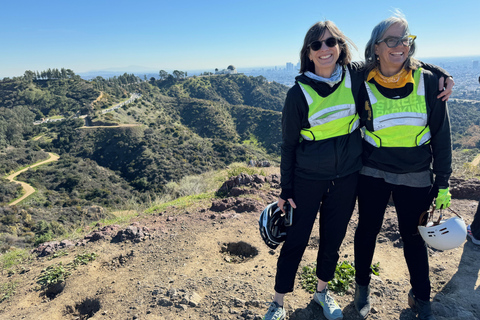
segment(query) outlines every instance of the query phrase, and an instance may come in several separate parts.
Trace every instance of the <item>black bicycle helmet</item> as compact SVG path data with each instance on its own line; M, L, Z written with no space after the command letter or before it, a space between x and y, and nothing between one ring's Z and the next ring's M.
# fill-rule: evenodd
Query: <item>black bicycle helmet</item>
M285 214L279 209L277 201L268 205L263 211L260 216L259 221L259 229L261 237L269 248L276 249L281 242L285 241L287 233L286 232L286 227L292 224L292 215L290 203L286 202L286 210L287 214Z

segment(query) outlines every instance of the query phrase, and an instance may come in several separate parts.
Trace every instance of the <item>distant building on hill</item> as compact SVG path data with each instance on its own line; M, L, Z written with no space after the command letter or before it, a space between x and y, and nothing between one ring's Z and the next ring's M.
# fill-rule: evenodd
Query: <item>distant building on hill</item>
M236 69L233 65L230 65L226 68L228 69L218 70L220 69L215 69L215 74L237 74L237 70Z

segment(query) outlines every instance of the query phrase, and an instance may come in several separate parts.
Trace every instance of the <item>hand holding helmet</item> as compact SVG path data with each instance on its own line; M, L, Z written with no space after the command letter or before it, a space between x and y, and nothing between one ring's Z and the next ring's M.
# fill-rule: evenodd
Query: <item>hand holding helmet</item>
M445 209L450 207L451 197L451 193L449 192L449 188L447 187L448 188L440 189L438 190L438 194L436 198L435 203L436 209Z
M458 215L442 221L443 214L442 216L441 212L437 221L433 221L433 215L436 208L432 208L431 212L426 211L420 218L418 229L421 236L428 245L439 250L447 250L456 248L465 242L467 232L465 222L456 212L449 208L450 211ZM428 215L425 220L424 215Z
M280 201L269 204L262 212L259 219L259 228L260 234L265 243L272 249L276 249L281 242L285 241L287 233L287 227L292 224L293 216L293 208L288 201ZM283 210L280 209L279 204L283 205Z

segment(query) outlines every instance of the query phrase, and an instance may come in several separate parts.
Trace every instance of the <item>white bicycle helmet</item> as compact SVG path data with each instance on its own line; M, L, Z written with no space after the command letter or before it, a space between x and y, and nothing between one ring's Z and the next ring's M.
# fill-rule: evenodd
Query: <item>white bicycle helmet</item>
M276 249L281 242L285 241L287 233L286 232L286 227L292 224L292 212L291 207L287 201L286 206L287 206L286 210L287 214L285 214L281 211L276 202L275 202L268 205L262 212L259 219L259 228L260 234L263 240L269 248Z
M434 222L427 219L425 225L419 225L418 228L420 234L426 243L433 248L440 250L450 250L458 247L465 241L467 233L465 222L458 214L449 208L453 212L458 216L441 221L442 215L441 213L438 221ZM433 209L429 215L433 216Z

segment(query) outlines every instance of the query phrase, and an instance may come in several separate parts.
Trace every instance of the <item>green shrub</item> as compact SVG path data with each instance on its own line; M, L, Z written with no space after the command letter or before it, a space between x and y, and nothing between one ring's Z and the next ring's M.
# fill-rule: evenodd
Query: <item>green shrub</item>
M8 282L0 285L0 303L8 299L13 295L15 294L15 291L18 285L18 283L16 282Z
M199 194L206 192L210 187L209 183L201 176L187 176L183 178L177 183L175 182L170 182L165 186L165 190L164 195L168 195L172 199L176 199L181 197Z
M8 270L17 265L23 263L28 259L29 255L27 251L23 249L16 249L9 251L0 256L0 266L2 270Z
M61 250L57 251L50 256L49 255L48 260L52 260L52 259L68 255L69 253L65 250Z
M313 293L316 291L317 285L316 267L308 266L304 266L302 269L301 278L301 282L302 288L308 291L309 292Z
M342 263L338 263L336 267L335 272L334 279L328 282L329 289L339 295L344 295L349 288L355 277L355 269L352 262L344 261ZM316 266L306 266L302 267L301 278L301 282L302 288L312 293L316 291L317 285ZM377 263L371 266L372 273L378 276L379 274L379 261Z
M234 177L239 175L243 173L243 174L252 175L257 174L265 176L265 172L262 169L254 167L248 167L244 165L233 164L235 165L231 165L231 167L227 172L228 179L229 178Z
M42 273L38 279L37 283L38 283L44 288L46 288L62 282L72 273L66 269L61 262L56 265L52 265L42 270Z
M354 281L355 275L355 270L353 266L347 261L343 261L343 263L337 264L334 278L329 283L329 288L337 294L342 295L349 289L350 284Z
M54 237L52 232L48 232L48 233L40 235L35 236L34 246L38 246L40 244L51 241Z
M71 275L71 271L75 269L80 265L86 265L91 261L95 260L98 255L95 253L85 253L76 255L73 261L65 265L60 262L56 265L52 265L43 270L37 281L43 288L47 288L52 286L58 283L65 281L67 277Z
M65 227L57 221L53 221L49 223L43 220L37 222L35 229L35 236L34 245L37 246L42 243L47 242L52 240L56 237L64 235L66 231Z
M79 265L84 265L88 264L88 262L94 261L98 255L95 253L83 253L85 254L80 254L75 257L72 263L74 268L75 268Z
M380 264L380 262L377 262L377 263L371 266L372 273L377 276L379 276Z

